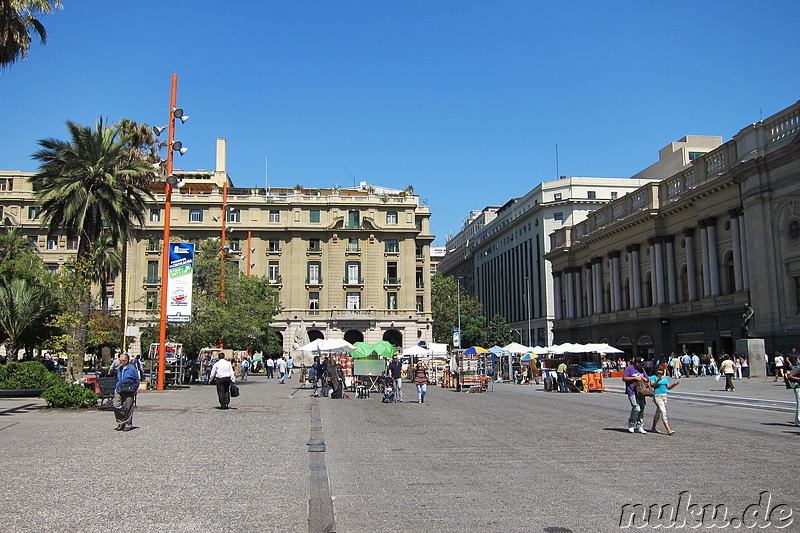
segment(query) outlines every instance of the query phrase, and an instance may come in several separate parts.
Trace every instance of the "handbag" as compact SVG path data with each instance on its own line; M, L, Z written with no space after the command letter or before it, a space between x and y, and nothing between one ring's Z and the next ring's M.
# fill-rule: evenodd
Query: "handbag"
M637 381L635 386L636 394L640 396L649 397L654 396L654 392L653 387L650 381L644 380L646 381Z
M128 381L124 381L126 382L120 382L119 386L120 392L133 392L137 390L138 388L137 384L134 382Z
M233 397L237 397L240 395L240 391L238 386L234 383L231 383L230 388L230 396Z

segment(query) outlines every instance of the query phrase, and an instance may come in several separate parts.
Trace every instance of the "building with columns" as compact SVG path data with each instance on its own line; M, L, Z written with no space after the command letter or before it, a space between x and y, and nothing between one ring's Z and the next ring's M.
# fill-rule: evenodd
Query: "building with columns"
M171 242L190 242L222 237L223 223L227 227L225 259L237 265L242 273L268 277L283 310L270 323L282 338L285 352L291 351L302 326L311 338L336 338L373 343L386 339L398 347L416 344L420 341L432 342L430 287L430 211L409 188L401 190L362 184L352 188L235 188L226 170L226 140L217 139L215 171L174 171L180 185L171 195ZM152 184L154 200L147 205L146 225L133 232L129 246L127 294L122 294L121 278L108 283L109 307L116 312L126 305L129 325L155 325L159 316L165 190L163 181ZM67 235L49 235L40 223L29 172L0 171L0 213L4 221L18 227L35 244L48 269L55 270L77 252L77 239Z
M448 240L446 255L439 264L441 274L461 278L463 288L482 302L484 315L490 320L495 314L502 315L516 334L515 340L528 345L549 345L552 339L552 323L554 307L550 265L543 259L551 243L547 237L555 229L581 221L592 211L650 181L646 178L625 178L563 177L558 180L544 182L523 196L511 199L502 206L489 206L480 211L473 211L465 222L462 231Z
M594 211L582 222L559 229L550 235L550 252L545 256L552 266L555 320L553 329L556 342L607 342L633 355L658 355L678 351L715 353L733 352L737 338L742 338L742 316L748 303L756 314L748 329L750 336L764 338L768 349L785 349L797 342L800 331L800 122L800 102L771 117L742 129L732 140L713 148L715 138L688 137L661 150L662 158L684 142L707 145L707 154L695 149L684 166L657 182L648 184ZM651 174L657 177L668 165ZM649 176L648 168L637 176Z

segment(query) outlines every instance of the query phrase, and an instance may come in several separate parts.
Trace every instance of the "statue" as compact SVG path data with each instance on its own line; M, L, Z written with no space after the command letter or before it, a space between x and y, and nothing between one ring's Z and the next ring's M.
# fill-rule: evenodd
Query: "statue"
M742 329L742 333L744 338L749 338L749 324L752 320L754 316L754 312L750 305L746 303L745 306L745 311L742 317L743 318Z

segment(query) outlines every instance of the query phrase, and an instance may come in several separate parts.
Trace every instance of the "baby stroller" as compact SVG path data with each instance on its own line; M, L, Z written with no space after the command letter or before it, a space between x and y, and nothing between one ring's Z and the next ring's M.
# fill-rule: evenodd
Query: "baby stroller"
M384 377L383 395L382 402L385 403L391 403L396 402L394 386L394 380L388 372Z

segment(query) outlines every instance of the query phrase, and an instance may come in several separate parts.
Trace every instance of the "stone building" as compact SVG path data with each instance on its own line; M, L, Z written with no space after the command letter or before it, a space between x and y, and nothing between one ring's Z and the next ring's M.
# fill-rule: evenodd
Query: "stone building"
M687 163L660 181L644 186L592 212L585 221L556 230L550 237L550 251L545 257L552 265L555 321L554 332L556 342L607 342L633 355L658 355L677 351L717 353L734 351L736 339L743 337L742 317L748 302L756 313L749 327L750 336L765 338L768 349L784 349L797 343L800 330L800 124L800 102L771 117L744 128L729 141L703 154L701 149L675 159ZM682 149L679 141L662 150L662 156ZM659 168L652 177L662 177L664 168ZM711 137L706 144L710 148L715 143Z
M271 322L282 338L285 352L291 350L302 325L311 338L345 338L351 342L388 340L398 347L432 341L430 286L430 210L410 188L402 190L366 185L350 188L311 189L303 188L235 188L226 172L225 139L218 139L215 171L174 171L179 186L171 192L171 242L192 242L221 237L225 225L225 258L238 264L243 273L267 277L278 294L282 310ZM133 233L128 255L128 294L123 295L119 278L108 285L110 307L117 312L126 304L130 325L150 325L157 323L160 300L165 183L153 184L154 203L147 205L147 224ZM48 268L55 270L77 251L77 240L67 235L49 235L40 225L29 172L0 171L0 207L5 221L20 228L35 243Z

